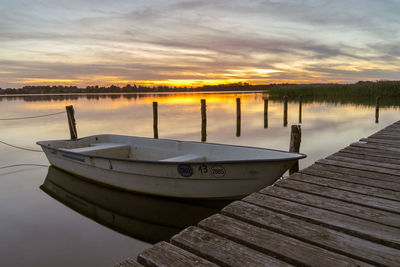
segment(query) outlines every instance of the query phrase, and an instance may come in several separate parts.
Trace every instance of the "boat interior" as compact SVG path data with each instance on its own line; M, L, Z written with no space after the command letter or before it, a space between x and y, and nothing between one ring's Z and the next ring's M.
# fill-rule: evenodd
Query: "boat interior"
M287 152L267 149L214 144L149 138L114 135L98 135L83 138L76 140L67 140L38 142L38 144L62 150L86 155L137 160L168 162L196 162L219 161L251 160L276 159L288 158L287 159L301 158L301 154Z

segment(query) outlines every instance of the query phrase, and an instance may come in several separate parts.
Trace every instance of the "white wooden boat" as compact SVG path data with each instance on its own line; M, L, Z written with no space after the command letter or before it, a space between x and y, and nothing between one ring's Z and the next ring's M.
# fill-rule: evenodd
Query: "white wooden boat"
M274 183L289 168L298 160L307 156L302 154L268 149L227 145L195 142L114 135L96 135L74 140L59 140L38 142L52 165L66 171L106 185L140 193L162 196L184 198L224 198L233 199L242 197Z

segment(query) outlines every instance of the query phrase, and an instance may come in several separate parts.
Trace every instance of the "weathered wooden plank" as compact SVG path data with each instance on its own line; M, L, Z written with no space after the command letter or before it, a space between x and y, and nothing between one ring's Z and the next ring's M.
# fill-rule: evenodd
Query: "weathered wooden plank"
M398 201L394 201L356 193L346 191L313 184L301 182L289 179L279 180L275 185L296 190L329 198L336 199L360 205L388 211L391 212L400 213L400 206Z
M283 190L273 190L271 187L271 190L266 190L261 193L263 194L254 193L243 199L244 201L291 216L294 216L301 219L343 232L389 246L395 248L400 249L400 229L398 228L388 226L347 215L312 206L304 205L291 200L287 200L286 196L281 194L285 191ZM329 202L329 199L326 198L324 202ZM399 215L396 223L400 222Z
M217 235L196 227L189 227L173 237L171 241L173 244L191 252L217 264L224 266L236 266L240 267L245 266L289 266L291 265L275 258L239 244Z
M384 180L380 180L372 177L366 177L366 173L371 176L376 176L376 174L370 172L366 172L360 171L358 172L354 171L354 174L348 174L353 172L347 168L342 168L335 166L320 164L313 164L313 165L300 171L302 173L324 177L337 180L345 181L358 184L371 186L379 188L386 189L398 192L400 191L400 183L396 183ZM389 177L383 177L383 179L394 179ZM399 178L395 177L393 178L397 180Z
M341 161L358 164L360 165L367 166L365 165L371 166L388 169L396 171L400 176L400 165L390 163L378 162L376 161L359 159L346 157L340 156L338 156L335 154L332 155L327 157L326 159L332 160Z
M397 176L388 174L380 173L368 170L359 170L359 166L345 162L341 162L330 160L323 159L318 161L311 167L317 166L321 166L327 170L336 171L337 173L341 173L345 175L355 175L360 177L367 178L375 179L378 181L384 181L392 183L393 185L400 183L400 178Z
M367 138L364 138L360 139L361 142L374 143L386 146L392 146L390 147L400 148L400 142L391 140L381 139Z
M334 166L345 167L350 169L363 170L364 170L381 174L387 174L396 176L400 176L400 171L398 170L388 169L384 167L380 167L367 165L360 164L349 162L335 160L329 159L322 159L318 161L317 162L317 163L333 165Z
M180 248L168 243L163 241L144 251L138 255L138 261L142 264L146 266L162 266L166 267L168 266L173 267L177 266L181 267L192 266L219 266L215 264L197 256Z
M384 151L389 151L393 153L400 153L400 148L391 147L386 145L375 144L373 143L360 142L357 142L353 143L349 146L355 147L366 148L383 150Z
M363 185L352 183L348 181L343 181L321 177L318 175L310 175L302 173L298 173L298 174L291 176L290 179L315 184L332 188L344 190L382 198L396 201L400 201L400 192L378 188L370 186Z
M116 267L142 267L144 266L131 259L127 259L113 266Z
M396 159L389 156L385 157L383 157L376 155L372 155L357 153L348 152L344 151L340 151L338 152L333 154L330 156L335 156L351 158L377 162L382 163L386 163L393 164L396 166L400 166L400 159Z
M393 153L389 151L387 151L376 149L372 149L355 147L349 146L339 151L342 152L351 153L365 155L376 156L387 159L395 159L400 160L400 153Z
M324 197L297 191L282 187L274 186L267 190L262 192L262 193L288 200L294 202L339 213L351 216L365 220L370 221L389 226L394 227L400 228L399 223L399 216L398 214L381 210L358 205L339 200L333 199L328 199Z
M378 134L374 134L368 137L371 138L378 139L395 140L400 141L400 133L396 135L390 134L386 134L376 133Z
M345 255L373 264L379 265L394 266L400 265L399 250L360 238L335 230L318 225L283 214L279 213L248 203L241 201L236 201L223 209L221 213L239 219L251 224L287 235L292 237L321 247Z
M212 232L259 251L273 256L295 265L318 266L363 266L369 264L357 260L322 248L276 232L263 228L252 225L236 219L219 214L216 214L200 222L199 226L208 231Z

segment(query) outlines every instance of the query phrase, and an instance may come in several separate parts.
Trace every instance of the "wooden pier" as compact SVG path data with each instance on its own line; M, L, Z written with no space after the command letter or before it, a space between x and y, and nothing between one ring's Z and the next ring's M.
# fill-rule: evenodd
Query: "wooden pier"
M197 226L189 227L173 237L169 242L161 242L139 254L137 261L129 260L122 262L117 266L285 266L289 265L302 266L372 266L400 266L400 121L399 121L370 136L355 143L293 175L227 206L221 212L201 221Z

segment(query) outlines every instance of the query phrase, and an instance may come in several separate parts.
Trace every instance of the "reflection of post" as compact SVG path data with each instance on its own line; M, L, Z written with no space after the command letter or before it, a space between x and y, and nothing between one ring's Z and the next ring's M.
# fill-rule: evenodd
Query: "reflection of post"
M301 126L299 125L292 125L291 128L290 146L289 151L292 152L298 152L300 151L301 135ZM299 166L298 161L290 168L289 173L290 175L296 172L298 172L299 168Z
M201 141L204 142L206 141L206 127L207 123L206 114L206 101L205 99L201 99L201 119L202 123L201 130Z
M376 99L376 103L375 118L375 123L379 123L379 108L380 96L377 96Z
M264 99L264 128L268 128L268 99Z
M157 102L153 102L153 126L154 134L154 138L158 139L158 104Z
M67 114L69 128L71 140L77 139L76 120L75 122L74 113L74 109L72 105L68 106L66 106L66 110Z
M299 123L302 123L302 95L300 95L299 98Z
M288 103L287 96L285 96L283 97L284 107L284 113L283 126L286 127L287 127L287 115Z
M241 105L240 98L236 98L237 117L236 130L236 135L238 138L241 134Z

